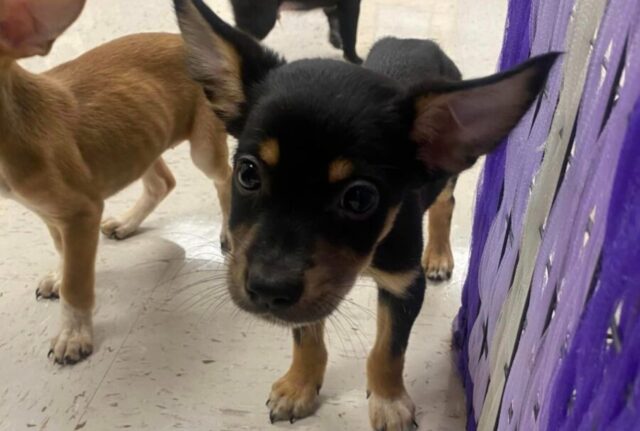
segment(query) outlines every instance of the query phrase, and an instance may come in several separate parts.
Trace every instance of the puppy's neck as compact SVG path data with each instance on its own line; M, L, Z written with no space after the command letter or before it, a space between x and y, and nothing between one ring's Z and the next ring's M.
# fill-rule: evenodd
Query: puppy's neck
M30 130L22 124L29 122L24 117L26 112L28 117L32 117L34 113L42 109L41 96L48 94L44 84L45 79L38 75L33 74L24 69L14 60L0 57L0 146L8 142L4 142L20 130Z

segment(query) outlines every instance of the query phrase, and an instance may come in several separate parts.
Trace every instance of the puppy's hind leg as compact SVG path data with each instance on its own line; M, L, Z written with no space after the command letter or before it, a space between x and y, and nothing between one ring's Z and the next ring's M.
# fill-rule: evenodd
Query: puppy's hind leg
M191 154L194 164L209 178L213 180L217 192L222 214L222 229L220 235L220 243L223 251L230 251L230 243L228 229L228 222L231 203L231 186L232 170L229 163L229 152L227 142L227 136L224 125L210 110L204 101L198 110L190 139L191 145Z
M454 262L450 243L451 221L455 203L455 199L453 193L457 177L453 177L447 183L436 200L428 210L428 230L429 234L428 241L423 257L423 266L428 279L438 281L445 280L450 278L454 266Z
M175 187L176 183L172 174L165 162L160 157L145 173L142 177L143 187L143 191L142 195L131 209L119 217L106 219L102 222L101 227L103 234L110 238L121 240L130 236L137 230L140 225L162 201Z
M342 38L340 32L340 21L337 6L331 6L323 9L324 12L328 20L329 26L329 41L334 48L338 49L342 49L343 45Z

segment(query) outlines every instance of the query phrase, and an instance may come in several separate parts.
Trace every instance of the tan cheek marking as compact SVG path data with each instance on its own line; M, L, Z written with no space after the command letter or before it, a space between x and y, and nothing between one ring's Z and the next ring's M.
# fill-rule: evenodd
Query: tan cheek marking
M392 208L388 212L383 229L378 239L377 243L379 243L389 234L393 227L398 214L400 209L400 205Z
M401 298L405 295L408 288L415 280L419 274L419 270L412 270L395 273L384 271L371 267L369 267L365 273L373 278L380 287L396 296Z
M330 183L335 183L347 179L353 173L354 167L351 161L344 159L337 159L332 162L329 166L328 179Z
M259 153L261 159L268 165L272 167L276 166L279 160L280 151L278 141L272 138L264 141L260 146Z
M368 389L377 395L385 398L392 399L399 397L404 393L404 385L402 377L404 362L404 354L396 356L392 355L392 334L393 326L392 317L388 308L384 304L379 304L378 307L376 342L367 360L367 373Z
M305 282L305 301L313 302L313 301L323 297L329 292L335 297L345 294L353 285L357 277L371 262L372 255L361 256L348 249L334 247L324 241L321 240L316 243L313 255L314 266L305 272L304 280Z
M238 289L244 285L244 278L247 267L247 263L246 252L250 247L254 239L257 229L256 225L249 227L243 225L230 231L230 235L232 244L232 249L233 257L229 259L229 274L232 282L232 286Z

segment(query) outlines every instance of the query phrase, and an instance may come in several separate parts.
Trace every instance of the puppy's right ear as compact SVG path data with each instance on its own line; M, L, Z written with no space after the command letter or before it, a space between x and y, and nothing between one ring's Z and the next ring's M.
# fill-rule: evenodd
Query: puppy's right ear
M179 26L188 51L188 68L192 78L202 85L214 112L225 122L230 133L236 135L241 131L250 103L248 96L250 88L263 80L270 71L284 64L284 60L274 53L261 45L249 35L230 26L221 19L201 0L174 0Z

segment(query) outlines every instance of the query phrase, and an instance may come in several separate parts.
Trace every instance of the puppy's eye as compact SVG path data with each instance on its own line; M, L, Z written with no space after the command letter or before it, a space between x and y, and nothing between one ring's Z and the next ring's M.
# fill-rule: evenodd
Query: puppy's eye
M239 186L246 192L255 192L261 188L262 183L259 166L251 157L242 157L237 161L236 175L236 179Z
M343 192L341 197L340 204L341 209L353 218L360 219L364 218L371 214L377 207L379 202L379 194L377 188L371 183L364 181L356 181L348 186Z

